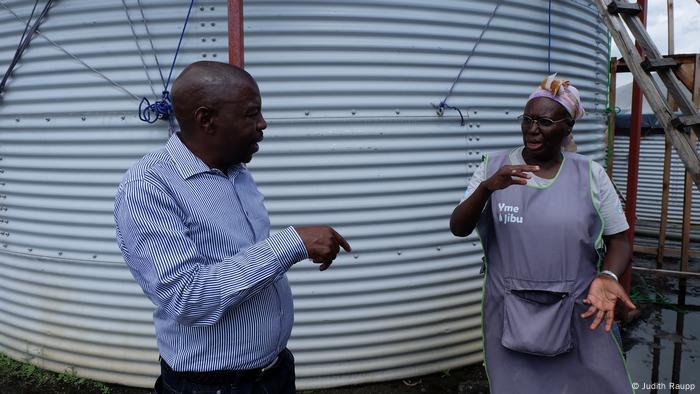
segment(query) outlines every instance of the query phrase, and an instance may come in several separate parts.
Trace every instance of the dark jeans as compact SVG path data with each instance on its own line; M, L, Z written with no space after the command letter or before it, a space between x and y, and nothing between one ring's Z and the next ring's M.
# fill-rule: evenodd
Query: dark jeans
M233 376L230 381L214 384L203 384L190 381L166 367L161 366L161 375L157 380L155 386L155 393L160 394L295 394L295 386L294 357L289 350L285 349L280 353L278 361L274 366L257 377L243 376Z

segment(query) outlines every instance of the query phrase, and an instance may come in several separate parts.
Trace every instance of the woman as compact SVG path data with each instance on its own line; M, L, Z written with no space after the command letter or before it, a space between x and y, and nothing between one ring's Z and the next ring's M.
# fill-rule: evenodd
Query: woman
M531 95L520 118L524 146L486 156L472 178L464 200L452 213L450 227L454 235L467 237L477 225L486 256L483 302L483 325L485 364L492 393L628 393L632 390L618 341L611 331L614 326L614 309L618 298L630 309L636 308L617 281L632 257L626 234L628 226L611 182L600 165L581 155L565 151L561 145L571 142L572 126L584 113L578 91L566 81L557 80L554 74L545 80Z

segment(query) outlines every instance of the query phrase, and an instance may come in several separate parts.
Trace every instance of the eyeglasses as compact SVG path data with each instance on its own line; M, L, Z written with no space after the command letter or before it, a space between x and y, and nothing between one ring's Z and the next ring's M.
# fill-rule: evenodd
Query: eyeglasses
M571 120L568 118L569 117L557 120L553 120L548 118L534 118L524 114L517 117L519 121L520 119L522 127L530 128L533 124L537 124L544 128L548 128L554 126L554 124L563 122Z

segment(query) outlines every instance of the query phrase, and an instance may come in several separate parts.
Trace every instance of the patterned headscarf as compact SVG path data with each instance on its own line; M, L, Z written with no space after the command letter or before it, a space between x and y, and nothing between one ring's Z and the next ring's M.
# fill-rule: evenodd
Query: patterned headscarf
M562 80L556 79L556 72L542 81L537 89L529 96L528 101L540 97L545 97L555 101L564 107L573 120L577 120L584 116L585 111L581 102L579 91L566 80ZM566 151L576 152L576 145L573 138L573 134L569 134L562 143Z
M529 96L528 101L540 97L545 97L553 100L562 105L573 119L577 120L584 116L585 112L581 102L579 91L566 80L562 80L556 79L556 72L542 81L537 89Z

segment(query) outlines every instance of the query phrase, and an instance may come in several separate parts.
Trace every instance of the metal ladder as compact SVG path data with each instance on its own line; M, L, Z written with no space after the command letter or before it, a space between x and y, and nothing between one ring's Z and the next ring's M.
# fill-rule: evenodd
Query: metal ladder
M604 0L594 0L601 16L632 74L635 81L642 90L648 102L665 130L665 137L676 150L688 173L698 189L700 190L700 158L693 142L700 133L700 113L696 110L688 92L672 71L678 65L675 60L662 57L637 15L641 12L639 5L625 0L614 0L606 4ZM677 104L682 115L675 115L651 75L655 71ZM646 56L643 60L627 32L625 26L627 26L639 45L644 49ZM691 133L695 133L694 138L690 137Z

